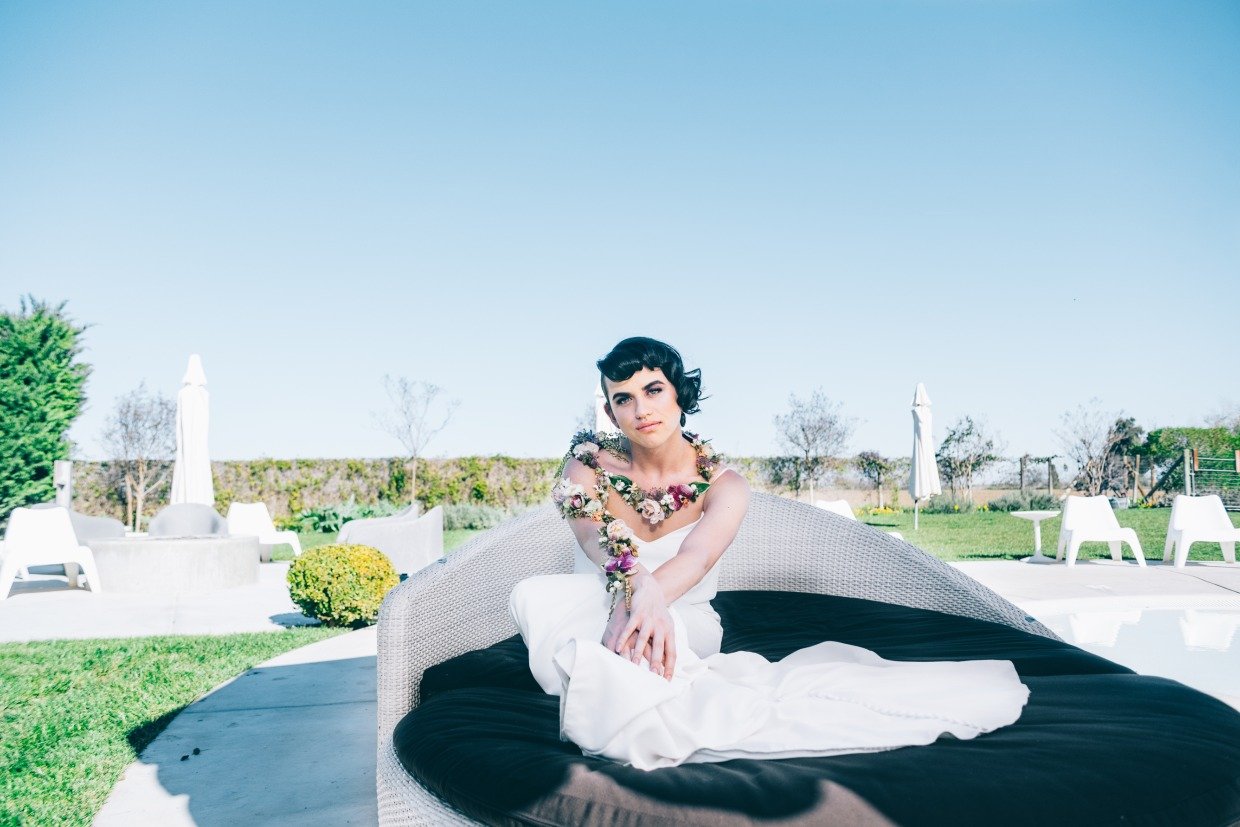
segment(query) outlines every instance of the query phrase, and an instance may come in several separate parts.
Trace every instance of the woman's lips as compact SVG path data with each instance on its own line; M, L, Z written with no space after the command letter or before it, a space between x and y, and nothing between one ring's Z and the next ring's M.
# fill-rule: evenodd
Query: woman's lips
M637 429L640 432L645 432L653 429L662 423L656 422L651 423L646 423L638 426Z

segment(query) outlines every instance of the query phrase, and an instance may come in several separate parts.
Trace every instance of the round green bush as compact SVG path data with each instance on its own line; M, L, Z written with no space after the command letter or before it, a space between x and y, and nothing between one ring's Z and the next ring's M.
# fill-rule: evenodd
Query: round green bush
M325 545L307 551L293 561L287 576L291 598L307 616L316 618L326 625L359 628L375 621L381 603L388 591L399 583L399 577L388 558L376 548L362 545Z

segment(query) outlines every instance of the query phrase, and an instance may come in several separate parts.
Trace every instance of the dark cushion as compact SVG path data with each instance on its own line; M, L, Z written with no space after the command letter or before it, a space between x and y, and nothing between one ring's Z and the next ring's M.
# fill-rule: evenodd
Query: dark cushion
M778 819L780 824L1232 824L1240 820L1240 715L1225 704L1173 681L1143 676L1065 643L976 620L848 598L769 592L721 593L713 603L724 621L724 651L753 650L772 660L825 639L863 646L893 660L1011 659L1032 693L1018 723L968 742L945 738L929 746L836 757L695 764L649 772L586 756L558 737L558 699L542 694L529 673L525 649L518 637L437 665L423 676L423 702L400 723L393 738L399 759L424 785L476 820L502 824L611 824L690 823L735 824Z

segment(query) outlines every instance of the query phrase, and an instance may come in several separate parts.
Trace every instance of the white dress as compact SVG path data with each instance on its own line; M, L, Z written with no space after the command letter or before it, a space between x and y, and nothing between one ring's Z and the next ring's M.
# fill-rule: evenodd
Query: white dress
M722 630L709 602L716 592L717 566L669 609L676 627L677 663L671 682L601 646L611 601L600 569L579 549L574 574L531 577L514 587L509 606L529 650L530 670L544 691L561 697L561 737L576 743L586 754L599 755L646 770L692 762L726 761L735 758L780 758L869 752L930 743L945 733L965 740L1017 721L1029 694L1009 661L906 662L886 661L867 649L830 641L802 649L774 663L750 652L719 654ZM675 556L695 522L648 543L638 541L642 563L652 571Z

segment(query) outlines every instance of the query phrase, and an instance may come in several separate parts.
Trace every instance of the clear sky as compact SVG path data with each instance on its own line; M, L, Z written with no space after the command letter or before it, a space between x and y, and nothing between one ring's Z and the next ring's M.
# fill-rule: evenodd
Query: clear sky
M398 445L372 425L385 373L432 381L461 403L430 454L558 455L594 388L593 362L624 335L665 337L702 369L709 398L693 425L729 454L775 453L774 415L819 385L859 422L850 449L908 453L914 384L927 383L938 435L960 414L984 418L1011 454L1055 452L1060 414L1092 398L1149 426L1193 424L1240 401L1236 370L1240 275L1240 3L1224 2L906 1L710 3L10 3L0 6L0 307L13 311L24 294L60 302L88 329L85 358L93 366L87 410L71 433L83 457L99 457L103 420L118 396L140 383L175 395L190 352L202 354L212 398L212 453L215 458L392 456Z

